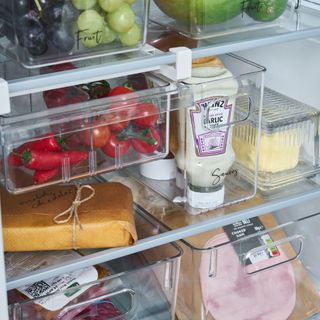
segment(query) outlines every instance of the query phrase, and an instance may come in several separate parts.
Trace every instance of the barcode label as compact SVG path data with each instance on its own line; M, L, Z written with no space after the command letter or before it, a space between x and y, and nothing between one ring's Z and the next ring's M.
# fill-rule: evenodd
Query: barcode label
M92 285L86 286L83 285L98 279L98 272L94 267L90 266L91 267L84 268L47 279L36 282L30 285L27 285L17 289L23 294L32 299L37 299L33 302L50 311L55 311L59 310L69 303L73 299L77 297L90 287ZM63 291L69 288L75 289L67 292Z
M44 281L40 281L33 284L27 288L26 287L25 291L34 298L37 298L43 295L50 287L50 285Z

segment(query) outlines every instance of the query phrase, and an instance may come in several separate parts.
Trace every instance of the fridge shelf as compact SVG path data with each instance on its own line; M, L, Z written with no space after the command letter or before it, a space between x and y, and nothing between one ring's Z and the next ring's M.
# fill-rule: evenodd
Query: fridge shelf
M135 70L139 69L151 68L158 65L166 65L175 63L176 59L176 55L171 52L161 52L154 50L147 44L138 52L81 61L78 69L59 72L52 74L39 74L39 69L30 70L22 69L25 74L16 72L14 76L10 78L5 78L8 82L10 96L15 96L52 88L56 87L67 78L70 83L80 83L104 79L108 74L123 73L124 69L127 74L134 73ZM302 6L294 19L286 26L270 28L266 30L261 30L249 32L232 34L212 40L208 39L195 42L187 39L177 42L175 37L168 47L175 47L177 44L192 48L192 54L193 58L197 58L215 54L215 55L274 44L320 36L320 11ZM157 45L155 43L157 39L168 36L168 30L157 25L150 24L148 34L148 43ZM0 70L3 69L3 64L7 59L2 56ZM0 71L0 77L4 77L3 71Z
M130 177L132 174L122 170L115 173L111 173L95 177L99 181L110 181L119 182L131 188L134 198L136 212L154 217L158 222L154 229L155 233L160 228L163 232L159 234L150 234L146 237L139 240L133 245L129 246L102 250L84 257L79 258L18 276L6 279L7 290L13 289L37 281L77 269L101 263L155 247L204 232L230 224L241 220L250 218L305 202L319 201L320 195L320 186L312 183L300 183L298 188L289 194L279 193L277 199L262 200L259 196L245 202L218 209L196 216L189 215L180 207L167 200L157 192L155 192L137 179ZM170 186L162 184L163 189L165 190ZM180 224L175 224L178 220Z

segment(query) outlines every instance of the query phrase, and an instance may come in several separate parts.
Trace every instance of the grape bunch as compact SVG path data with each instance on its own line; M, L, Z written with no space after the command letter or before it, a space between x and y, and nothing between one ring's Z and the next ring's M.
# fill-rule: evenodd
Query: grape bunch
M93 48L101 44L106 44L111 43L117 40L124 46L134 46L141 40L141 30L137 23L135 14L131 6L137 0L11 0L13 1L0 0L0 13L1 17L0 36L4 35L13 42L15 41L15 35L20 47L28 51L31 56L40 56L44 54L67 55L73 50L79 50L89 48Z
M137 44L141 37L141 32L140 28L136 23L136 19L135 14L131 7L135 0L71 0L74 7L81 11L81 12L77 20L77 42L82 44L85 47L95 47L101 44L111 43L117 39L125 46L133 46Z
M10 15L14 23L17 39L20 46L28 50L31 55L37 56L45 54L50 48L61 53L69 53L74 46L75 42L72 27L79 15L79 11L72 5L70 1L54 0L14 0L12 4Z

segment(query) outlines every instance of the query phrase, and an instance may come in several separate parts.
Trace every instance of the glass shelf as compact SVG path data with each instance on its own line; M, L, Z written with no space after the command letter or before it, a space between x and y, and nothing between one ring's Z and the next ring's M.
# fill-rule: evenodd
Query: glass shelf
M166 181L162 183L156 182L158 186L158 193L146 186L146 181L141 181L132 176L132 171L125 170L104 175L104 178L100 177L101 181L106 179L109 181L118 181L132 188L135 204L135 211L145 216L151 215L157 219L159 225L155 225L154 234L145 238L140 239L132 246L108 249L99 251L95 253L56 265L44 268L40 270L8 279L6 280L8 290L15 288L37 281L77 269L97 264L162 245L171 242L186 238L191 236L233 223L237 221L250 218L274 211L297 205L305 202L309 203L314 200L319 201L320 195L320 186L311 180L307 180L298 184L297 186L277 193L277 195L269 199L263 199L258 195L252 199L238 204L215 210L195 216L190 215L185 212L182 207L167 200L159 194L169 191L172 186L173 181ZM165 232L158 233L159 229Z
M168 47L183 46L192 48L194 58L217 54L232 52L302 39L316 37L320 35L320 10L310 8L302 6L292 19L283 23L266 28L228 34L223 34L212 39L199 40L199 41L188 39L175 34L170 34L168 30L150 22L148 34L148 43L143 50L137 52L80 61L77 69L58 72L51 74L40 74L39 69L25 69L15 64L15 72L10 74L6 74L7 66L14 63L4 57L0 58L0 76L8 81L10 97L44 90L56 87L59 84L65 82L66 77L70 83L76 84L104 79L108 74L121 73L124 69L127 74L132 73L136 70L144 70L155 66L171 64L175 62L175 54L170 52L153 51L149 44L150 44L167 51ZM157 41L162 38L164 41Z

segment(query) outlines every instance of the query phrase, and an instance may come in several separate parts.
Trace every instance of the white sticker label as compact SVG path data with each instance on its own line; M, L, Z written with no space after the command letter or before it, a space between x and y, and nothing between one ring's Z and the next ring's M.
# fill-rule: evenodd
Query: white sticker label
M47 310L56 311L62 308L89 288L91 286L81 286L98 279L98 271L93 267L88 267L44 280L39 281L32 284L17 289L24 295L31 299L38 299L34 302ZM65 290L70 288L74 288L74 292L73 289L66 293L61 292L47 297L46 295Z

